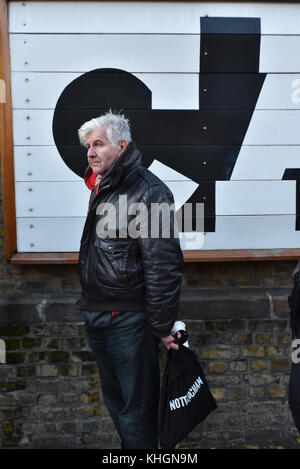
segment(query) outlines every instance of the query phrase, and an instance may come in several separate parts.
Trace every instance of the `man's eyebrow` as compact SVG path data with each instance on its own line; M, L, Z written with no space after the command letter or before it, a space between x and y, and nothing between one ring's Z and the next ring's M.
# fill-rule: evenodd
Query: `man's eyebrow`
M101 138L97 138L93 140L92 141L91 143L87 142L86 145L87 146L91 144L99 142L104 143L104 142Z

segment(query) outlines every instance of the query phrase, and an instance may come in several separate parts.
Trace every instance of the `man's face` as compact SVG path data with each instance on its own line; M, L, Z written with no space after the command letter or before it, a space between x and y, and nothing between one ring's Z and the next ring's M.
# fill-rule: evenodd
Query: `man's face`
M124 148L124 144L121 142L125 142L125 149L126 147L126 141L122 140L119 142L117 146L113 146L107 137L106 132L106 126L100 126L86 135L86 143L88 162L94 173L103 176L105 173L119 156Z

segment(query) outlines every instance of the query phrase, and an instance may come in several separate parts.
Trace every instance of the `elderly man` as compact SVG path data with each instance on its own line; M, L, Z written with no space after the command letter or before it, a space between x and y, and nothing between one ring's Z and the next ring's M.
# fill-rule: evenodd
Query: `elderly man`
M162 236L161 216L159 223L159 236L151 236L151 207L164 203L170 207L174 202L171 192L161 180L141 165L141 155L131 138L129 123L126 117L109 112L83 124L78 132L80 141L87 149L88 167L85 174L85 181L91 192L88 211L81 241L79 260L79 274L82 290L79 306L84 318L88 340L98 364L104 401L120 436L123 448L139 448L154 449L158 447L158 413L160 382L158 354L159 338L167 348L178 348L171 333L176 318L183 266L183 258L178 238L174 231L174 211L169 212L170 236ZM135 220L129 209L121 216L121 206L126 195L127 207L143 206L146 210L142 210L144 219L140 217L136 232L129 231L129 223ZM114 220L107 218L113 224L108 237L100 227L105 217L104 207L113 208L112 213L116 215ZM138 237L138 229L146 226L146 236L144 229Z

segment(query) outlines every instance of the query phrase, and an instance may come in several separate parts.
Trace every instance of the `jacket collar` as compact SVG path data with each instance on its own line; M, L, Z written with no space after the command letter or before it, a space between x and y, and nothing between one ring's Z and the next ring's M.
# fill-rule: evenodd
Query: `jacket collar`
M137 165L142 165L142 157L140 152L137 148L133 140L127 147L124 153L121 154L105 174L101 181L101 185L109 184L113 188L117 185L120 180L123 179L131 167ZM92 191L95 187L95 180L97 175L93 173L92 169L89 165L85 172L84 179L87 186Z

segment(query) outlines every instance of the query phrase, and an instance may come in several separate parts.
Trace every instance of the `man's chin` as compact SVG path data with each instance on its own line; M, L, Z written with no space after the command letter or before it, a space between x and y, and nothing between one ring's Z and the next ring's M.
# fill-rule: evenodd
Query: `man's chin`
M92 166L91 168L94 174L99 175L103 176L102 175L101 170L97 167Z

